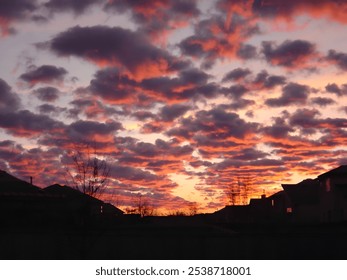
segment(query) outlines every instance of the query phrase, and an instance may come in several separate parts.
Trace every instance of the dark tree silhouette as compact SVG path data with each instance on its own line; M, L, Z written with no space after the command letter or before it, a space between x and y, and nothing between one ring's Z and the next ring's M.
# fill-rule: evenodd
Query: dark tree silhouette
M239 204L240 200L240 183L239 180L237 184L233 183L232 183L226 187L225 192L226 195L231 205L235 205Z
M191 202L188 204L189 216L193 216L197 214L198 212L198 203L194 202Z
M254 191L254 187L251 179L249 176L245 176L240 179L239 179L241 187L242 204L246 205L249 203L250 197Z
M250 197L254 191L254 188L253 183L250 177L248 176L242 176L237 177L237 182L234 182L227 186L225 190L225 193L231 205L247 205L249 202Z
M81 192L85 194L89 195L93 197L98 197L104 192L107 187L109 179L109 173L110 169L108 165L106 160L99 159L95 146L92 150L91 145L87 144L83 144L75 147L73 151L71 151L70 156L72 160L72 164L66 167L66 171L68 175L69 179L69 183L72 187Z
M133 201L134 207L132 208L126 208L125 211L129 214L138 214L142 217L149 216L151 216L155 214L155 208L154 206L150 204L149 199L145 197L141 194L137 194L135 198L134 199L134 203Z

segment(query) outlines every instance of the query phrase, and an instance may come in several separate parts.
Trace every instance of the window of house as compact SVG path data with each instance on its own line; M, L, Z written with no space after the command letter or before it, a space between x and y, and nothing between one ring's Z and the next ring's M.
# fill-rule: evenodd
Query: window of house
M292 213L292 208L291 207L287 207L286 212L288 213Z
M274 199L272 199L271 202L272 207L274 207L275 203Z

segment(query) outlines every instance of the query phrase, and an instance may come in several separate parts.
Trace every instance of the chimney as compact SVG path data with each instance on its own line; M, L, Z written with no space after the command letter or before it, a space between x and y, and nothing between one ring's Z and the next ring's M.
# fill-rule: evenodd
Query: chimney
M32 186L33 182L33 178L34 177L30 176L30 183Z

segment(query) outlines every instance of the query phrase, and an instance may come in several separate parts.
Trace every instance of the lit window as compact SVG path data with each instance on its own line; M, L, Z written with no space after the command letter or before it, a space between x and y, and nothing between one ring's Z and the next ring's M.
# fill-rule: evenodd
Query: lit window
M272 199L271 202L272 207L274 207L275 203L274 199Z
M290 207L289 206L286 210L287 213L292 213L292 208Z

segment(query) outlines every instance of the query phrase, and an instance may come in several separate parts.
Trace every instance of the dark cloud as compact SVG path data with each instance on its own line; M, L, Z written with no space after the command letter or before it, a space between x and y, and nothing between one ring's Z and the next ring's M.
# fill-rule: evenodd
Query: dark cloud
M187 112L192 109L192 107L188 105L182 104L174 104L172 105L166 105L161 108L156 117L153 118L152 121L148 122L143 125L141 129L143 133L158 133L163 132L167 130L168 126L172 126L170 124L181 117Z
M184 172L184 160L190 161L192 157L193 147L189 145L180 145L180 142L175 139L173 139L166 141L158 139L153 143L142 142L135 139L131 139L116 146L121 152L119 157L118 155L118 162L122 164L129 164L140 167L145 168L154 172L158 175L166 176L169 173L179 173Z
M208 83L209 75L202 71L197 69L189 69L179 72L178 77L172 78L166 77L162 77L147 79L143 80L140 84L143 89L151 91L157 98L166 100L167 101L180 101L190 99L196 97L203 96L208 98L214 96L218 93L219 89L217 85L212 83Z
M34 0L2 0L0 3L0 17L12 19L20 19L26 16L28 12L30 12L34 11L37 7L36 2L38 1Z
M194 149L189 145L180 146L178 142L173 139L166 141L159 139L157 139L154 144L150 143L134 141L129 141L121 146L132 153L130 154L135 157L140 157L145 160L149 160L145 158L162 158L179 160L179 158L186 156L190 156Z
M82 14L85 10L89 8L93 5L103 3L106 1L104 0L82 0L84 1L78 0L50 0L43 5L48 8L50 11L55 12L59 12L72 11L76 14Z
M261 87L259 88L271 89L279 85L284 85L286 82L286 77L284 76L273 75L269 75L267 71L265 70L264 70L257 74L257 75L253 82L256 85Z
M213 169L220 171L232 168L238 168L248 166L264 168L275 167L279 167L284 166L284 162L282 160L268 159L263 159L247 161L234 159L225 159L225 160L221 162L214 165ZM252 169L250 169L248 173L251 173ZM246 172L247 174L247 169Z
M289 135L290 132L294 132L295 131L292 127L292 126L287 123L285 119L286 118L279 117L275 117L277 118L273 118L274 122L271 126L266 126L262 128L263 133L266 135L276 139L286 139Z
M296 40L292 41L288 40L277 46L274 42L262 42L262 52L264 55L267 62L273 65L281 66L291 68L301 67L306 66L307 62L315 53L315 45L307 41L301 40Z
M283 87L282 91L282 95L278 98L272 98L268 99L265 101L266 105L270 106L271 107L277 107L293 105L301 105L305 104L308 98L310 92L310 88L307 86L295 83L290 83Z
M148 171L142 170L142 169L129 166L124 166L116 164L111 166L110 171L110 177L115 178L113 179L120 180L133 181L138 183L145 182L150 182L157 181L161 179L160 177Z
M44 150L39 148L25 149L20 150L16 147L19 147L14 145L15 155L9 162L9 169L13 170L12 174L19 178L23 178L26 182L30 176L33 176L34 181L35 185L43 187L50 185L56 182L64 184L67 181L64 178L65 172L61 165L59 156L63 153L60 149L56 148Z
M132 17L139 26L141 32L145 32L155 38L166 32L187 24L187 22L198 16L200 12L197 7L196 1L177 0L156 0L152 1L114 0L110 0L105 6L106 11L114 11L121 14L125 12L131 12Z
M33 15L31 18L32 21L37 23L39 24L43 24L48 22L50 20L46 17L41 15Z
M338 84L333 83L332 84L328 84L325 88L327 92L336 94L338 96L342 96L347 95L347 84L344 84L340 86L336 85Z
M156 133L161 133L167 129L161 125L163 124L162 123L153 121L155 122L150 122L143 125L141 129L141 133L145 134Z
M84 107L93 105L93 100L85 98L80 98L82 99L76 99L70 102L70 104L71 104L78 107Z
M204 72L200 70L195 68L191 68L191 69L184 70L179 73L180 82L183 84L190 84L201 85L206 84L208 79L209 79L210 75L209 75Z
M268 154L264 152L258 150L254 148L246 148L239 151L238 151L235 153L229 154L230 157L231 155L233 159L247 161L253 160L257 160L265 157L269 155Z
M244 85L233 85L228 88L224 88L223 91L224 94L234 99L238 99L240 98L249 91Z
M38 109L41 114L56 115L58 115L66 110L65 108L57 107L53 105L49 104L43 104L39 106L38 105Z
M191 107L187 105L179 104L176 104L172 105L168 105L163 107L159 115L160 120L166 122L170 122L179 117L183 115L189 110L191 109Z
M39 135L42 133L49 132L53 133L60 130L64 128L64 124L49 117L42 115L35 114L27 110L23 110L15 112L0 112L0 127L4 128L8 133L21 137L31 137Z
M242 59L244 60L253 59L257 57L258 56L257 49L255 46L248 44L241 44L238 49L237 52L237 56Z
M18 109L20 105L20 100L17 94L12 91L11 88L4 80L0 79L0 112L12 112Z
M277 17L282 17L289 21L293 19L297 15L304 14L308 14L317 17L330 18L328 19L332 20L345 23L346 21L344 16L344 12L347 6L347 1L345 0L332 1L328 0L318 0L320 1L312 0L294 0L290 1L282 0L273 0L269 1L257 0L252 0L250 1L245 1L249 3L252 2L252 8L255 14L264 17L268 17L272 18Z
M117 131L123 129L121 123L115 122L100 123L95 121L84 121L80 120L70 124L67 128L67 131L69 135L74 136L76 133L78 137L79 136L85 137L89 139L94 136L97 135L109 135L116 132Z
M209 139L223 139L225 142L228 137L232 137L242 139L247 135L254 133L258 129L258 125L255 123L249 123L240 118L238 114L234 113L228 113L225 109L221 108L217 108L207 111L204 110L197 112L194 118L193 117L182 119L179 126L171 129L167 133L167 135L180 137L188 139L192 139L195 134L198 133L211 138Z
M332 137L336 131L340 130L340 128L347 128L347 119L343 118L317 118L321 116L321 114L318 110L314 109L299 109L291 115L290 120L291 125L300 127L304 129L311 129L315 130L319 129L323 133L328 133Z
M105 103L95 99L93 96L83 96L83 95L79 98L77 98L69 103L74 107L68 110L68 114L69 112L69 117L77 118L79 114L84 114L88 119L99 118L99 117L104 118L114 117L118 115L121 116L125 116L129 115L129 113L115 106L107 106Z
M235 111L245 109L255 104L255 101L247 99L241 98L239 98L235 100L229 105L227 105L228 108Z
M327 58L327 60L334 62L339 68L343 70L347 70L347 53L339 52L338 52L334 50L329 50L328 54L326 58Z
M57 88L53 87L42 87L44 88L39 88L33 91L33 94L37 96L38 99L45 102L53 102L57 100L60 97L61 93Z
M178 91L183 88L183 89L189 87L190 84L197 86L206 84L209 75L208 75L202 71L195 69L191 69L184 71L180 72L178 77L173 78L165 77L160 77L156 78L146 79L142 81L141 86L146 89L150 90L164 93L166 95L172 95L173 91Z
M329 98L321 97L316 97L311 99L311 103L314 104L318 105L322 107L327 107L325 106L331 105L336 103L333 99Z
M21 79L33 86L34 85L38 83L49 83L62 81L67 73L69 73L64 68L51 65L43 65L39 67L34 67L34 69L27 71L29 72L24 73L20 76L20 80Z
M88 88L93 94L99 96L105 100L113 102L126 102L130 99L131 100L137 99L136 98L137 89L136 91L137 82L134 80L129 78L125 75L122 75L118 68L106 68L96 72L95 78L91 80L90 85Z
M16 155L17 155L24 151L24 148L20 145L15 142L16 141L7 140L3 140L5 141L0 141L0 158L10 162L14 160Z
M191 36L187 38L180 42L179 46L183 54L198 58L198 57L202 57L205 55L204 50L202 43L200 43L201 39L197 36Z
M257 25L242 16L235 16L231 18L224 10L220 15L211 17L211 18L200 21L195 27L195 34L184 39L178 45L182 53L182 54L194 57L199 59L203 59L203 64L210 66L217 60L237 58L248 59L256 57L256 50L253 46L245 44L246 39L258 32Z
M137 120L144 121L150 119L154 119L156 115L148 111L138 111L134 113L131 115L137 119Z
M101 154L114 155L116 149L114 139L117 132L123 129L122 124L113 120L109 120L105 122L88 120L78 120L67 125L62 126L61 128L53 133L49 133L42 135L38 141L38 144L50 147L58 147L67 151L85 148L85 145L89 145L93 149L95 148L97 152ZM59 108L55 109L59 111Z
M188 65L177 59L167 52L152 45L148 39L140 33L117 27L99 26L85 27L75 26L55 36L50 42L46 43L53 52L60 56L77 56L91 61L102 66L118 66L123 67L138 80L147 77L152 77L179 70Z
M12 22L17 21L21 21L29 18L32 14L37 8L37 0L0 0L0 30L2 35L7 35L13 33L14 29L10 26Z
M235 81L239 80L244 78L250 74L251 74L251 71L247 68L237 68L233 70L225 74L225 75L222 80L222 82Z

